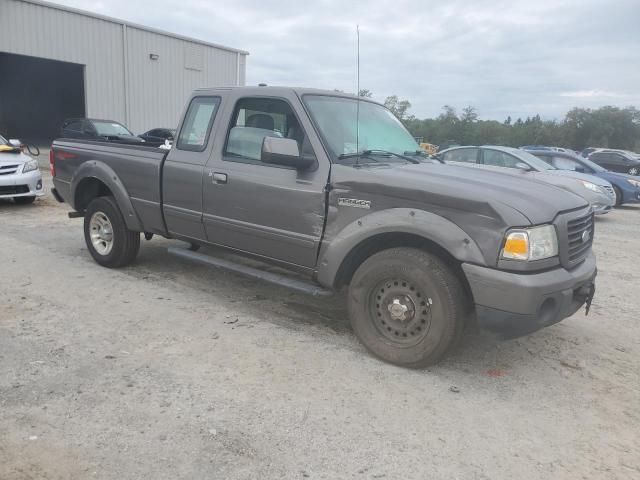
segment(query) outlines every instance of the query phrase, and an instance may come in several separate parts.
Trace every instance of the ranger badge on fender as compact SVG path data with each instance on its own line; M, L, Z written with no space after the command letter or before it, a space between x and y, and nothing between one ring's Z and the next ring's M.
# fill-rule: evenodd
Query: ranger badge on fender
M346 206L353 207L357 208L370 209L371 205L370 201L348 198L339 198L338 203L339 206Z

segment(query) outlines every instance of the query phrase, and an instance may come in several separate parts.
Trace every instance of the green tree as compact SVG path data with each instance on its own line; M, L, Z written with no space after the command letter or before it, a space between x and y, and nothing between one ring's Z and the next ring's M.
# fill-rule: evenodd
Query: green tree
M400 100L397 95L393 95L385 98L384 104L388 109L392 111L397 118L401 121L408 117L407 112L411 107L411 103L407 100Z

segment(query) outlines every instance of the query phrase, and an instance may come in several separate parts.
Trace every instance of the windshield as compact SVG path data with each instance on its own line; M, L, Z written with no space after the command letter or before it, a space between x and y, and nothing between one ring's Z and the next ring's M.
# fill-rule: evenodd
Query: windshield
M548 170L552 170L556 169L556 168L542 160L530 153L523 150L513 149L516 154L523 160L531 166L537 170L541 171Z
M133 136L133 134L129 131L122 125L118 123L113 122L99 121L92 121L93 124L96 130L98 135L102 136L106 136L123 135Z
M339 162L346 159L339 159L339 155L347 155L365 151L384 151L399 155L411 154L420 150L419 146L414 139L401 123L389 110L382 106L374 103L348 98L317 95L304 95L303 100L329 149L334 161ZM403 158L386 155L383 162L407 162ZM357 121L357 107L359 102L359 123ZM368 160L359 159L361 163Z

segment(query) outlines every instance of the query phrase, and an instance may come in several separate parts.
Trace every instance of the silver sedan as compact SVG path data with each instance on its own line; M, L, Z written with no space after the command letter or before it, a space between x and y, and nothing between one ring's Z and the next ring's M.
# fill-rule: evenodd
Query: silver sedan
M36 160L22 152L18 146L18 141L7 141L4 137L0 136L0 198L13 198L16 203L21 204L27 204L31 203L38 197L44 195L42 177Z

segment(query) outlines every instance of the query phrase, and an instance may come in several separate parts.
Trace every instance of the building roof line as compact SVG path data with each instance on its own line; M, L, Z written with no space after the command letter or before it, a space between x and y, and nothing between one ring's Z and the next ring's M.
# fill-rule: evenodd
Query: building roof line
M108 16L87 11L50 2L43 0L16 0L24 3L28 3L53 9L97 19L153 33L207 46L243 55L249 55L248 51L234 48L185 36L160 29L145 26L135 23Z

